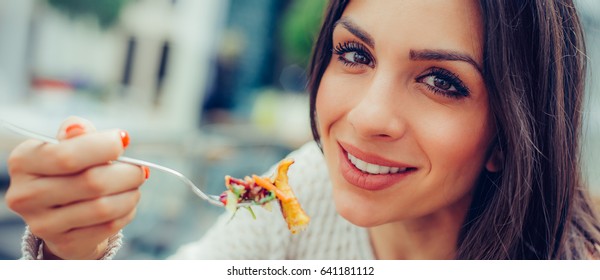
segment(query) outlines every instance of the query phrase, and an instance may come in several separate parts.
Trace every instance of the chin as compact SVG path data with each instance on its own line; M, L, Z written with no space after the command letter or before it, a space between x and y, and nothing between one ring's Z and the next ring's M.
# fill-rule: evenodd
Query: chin
M358 194L354 194L349 191L341 190L337 190L334 188L334 201L337 213L351 223L360 227L372 227L381 225L387 222L378 211L382 211L382 207L377 207L377 202L364 197Z

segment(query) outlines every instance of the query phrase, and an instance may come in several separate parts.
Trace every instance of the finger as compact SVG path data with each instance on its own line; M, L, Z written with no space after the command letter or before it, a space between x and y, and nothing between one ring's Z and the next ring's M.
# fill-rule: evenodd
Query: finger
M59 236L50 242L49 238L45 240L48 248L54 254L62 255L67 253L68 257L61 257L64 259L90 259L89 252L95 252L102 243L105 247L109 238L115 235L128 224L132 221L136 213L136 209L135 208L124 216L108 222L97 225L86 227L73 229ZM96 252L96 258L102 257L102 253L99 254Z
M33 218L29 225L32 233L43 238L50 238L54 236L66 233L74 229L98 225L112 221L124 216L135 208L140 198L140 191L137 189L121 193L92 200L80 202L41 213Z
M21 188L11 195L11 207L20 212L30 212L34 209L38 209L44 211L48 208L63 206L80 201L89 200L138 188L146 179L146 173L144 168L134 165L115 162L88 169L78 174L69 176L61 176L37 178L31 180L27 188Z
M133 220L136 214L137 208L135 208L129 212L125 215L116 219L103 223L91 226L73 229L67 232L70 239L79 240L85 239L93 241L92 243L99 243L107 238L115 235Z
M9 172L14 173L28 173L43 176L74 174L93 166L104 164L112 160L116 160L123 152L126 146L129 142L129 137L127 133L123 131L114 129L107 131L91 133L87 133L71 139L64 140L57 144L51 144L33 140L25 141L14 149L9 158Z
M87 133L95 132L96 130L93 124L89 120L75 116L71 116L64 120L60 126L56 136L57 140L62 140L71 138Z

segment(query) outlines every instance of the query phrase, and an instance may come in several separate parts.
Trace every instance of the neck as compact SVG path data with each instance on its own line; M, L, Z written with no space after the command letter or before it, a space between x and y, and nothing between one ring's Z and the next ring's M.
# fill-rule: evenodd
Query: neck
M414 219L400 221L369 228L370 237L374 253L377 259L425 259L431 260L442 259L451 259L455 258L457 241L459 232L463 224L470 200L465 201L461 201L443 211Z

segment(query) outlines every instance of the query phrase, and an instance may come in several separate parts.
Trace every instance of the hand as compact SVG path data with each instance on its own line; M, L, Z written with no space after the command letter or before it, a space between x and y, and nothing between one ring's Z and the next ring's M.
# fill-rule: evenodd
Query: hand
M5 197L8 207L20 215L29 226L31 232L44 241L44 258L81 259L98 259L103 255L108 243L108 238L116 234L133 219L140 196L139 188L148 176L148 168L113 161L121 155L128 144L129 138L126 132L118 130L97 132L91 123L81 118L71 117L63 122L57 135L60 144L45 143L35 140L29 140L22 143L14 149L8 159L8 166L11 182Z

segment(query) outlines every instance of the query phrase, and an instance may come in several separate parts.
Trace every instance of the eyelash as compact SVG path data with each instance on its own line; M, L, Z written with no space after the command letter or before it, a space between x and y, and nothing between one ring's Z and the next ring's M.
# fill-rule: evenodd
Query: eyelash
M364 65L365 66L373 67L372 64L374 64L374 60L368 51L364 46L364 45L355 41L347 41L349 42L339 43L333 48L332 52L338 56L338 60L346 66L353 67ZM344 55L351 52L355 52L356 54L360 55L369 60L368 64L353 62L346 59Z
M430 68L428 72L416 78L416 81L423 84L430 90L435 93L452 98L458 99L470 96L470 91L468 89L457 75L445 69L439 68ZM451 87L453 87L457 90L445 90L435 86L429 84L423 81L424 79L431 76L435 76L433 77L439 78L449 83Z
M416 81L422 84L434 93L451 98L459 99L470 96L470 91L468 89L457 75L445 69L435 67L428 70L428 72L416 78ZM345 66L352 67L367 66L372 68L375 61L363 44L353 41L346 41L348 42L339 43L333 48L332 53L338 56L338 61L342 62ZM441 79L449 83L451 87L453 87L457 90L451 91L442 89L424 82L424 79L431 76ZM353 62L346 59L344 55L355 51L359 55L360 55L369 60L369 64Z

